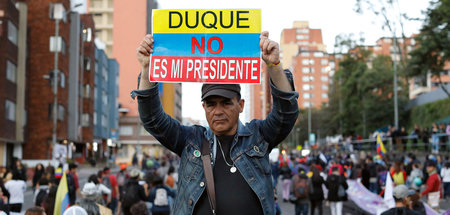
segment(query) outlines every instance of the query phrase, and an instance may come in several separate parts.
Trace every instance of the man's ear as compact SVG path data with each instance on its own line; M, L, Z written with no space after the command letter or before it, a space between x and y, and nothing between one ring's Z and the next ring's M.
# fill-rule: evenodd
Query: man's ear
M240 109L240 113L242 113L244 108L245 100L243 99L242 98L239 102Z

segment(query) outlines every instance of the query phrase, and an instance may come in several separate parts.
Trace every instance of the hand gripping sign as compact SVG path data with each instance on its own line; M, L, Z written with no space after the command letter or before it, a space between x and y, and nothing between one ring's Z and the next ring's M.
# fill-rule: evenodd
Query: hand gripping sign
M193 82L216 83L260 83L261 62L259 45L261 28L261 11L257 9L222 9L208 10L204 9L198 10L153 10L153 25L154 51L150 58L149 75L150 81L163 82Z

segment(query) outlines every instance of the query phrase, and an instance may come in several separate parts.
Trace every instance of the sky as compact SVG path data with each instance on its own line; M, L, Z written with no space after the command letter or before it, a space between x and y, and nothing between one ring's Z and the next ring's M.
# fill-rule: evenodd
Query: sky
M276 1L256 0L224 0L220 1L210 0L158 0L159 9L209 9L232 8L261 9L261 20L262 31L266 30L270 33L269 38L275 41L279 42L282 29L291 28L294 21L308 21L310 28L317 28L322 29L323 42L327 47L328 52L333 52L335 37L340 34L354 34L357 39L362 34L365 39L365 45L374 45L379 38L385 36L392 36L392 34L382 29L381 19L368 11L363 14L358 14L354 11L356 0L280 0ZM183 117L188 117L199 120L205 120L204 113L201 107L200 98L200 94L201 84L195 83L183 83ZM409 17L424 18L422 11L427 9L430 1L426 0L399 0L399 9ZM419 32L422 22L416 21L406 21L404 27L406 36Z

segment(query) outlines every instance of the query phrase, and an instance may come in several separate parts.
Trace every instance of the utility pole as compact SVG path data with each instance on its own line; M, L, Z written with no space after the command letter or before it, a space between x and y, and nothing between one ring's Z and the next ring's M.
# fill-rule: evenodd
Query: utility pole
M395 31L394 29L394 36L393 40L394 46L393 68L394 76L393 85L394 83L394 108L395 122L395 126L398 130L399 126L398 111L398 95L397 76L397 54L399 53L397 41Z
M58 89L58 77L59 73L58 66L59 49L58 51L59 45L58 41L59 35L59 24L60 20L58 16L55 18L55 31L54 48L55 48L54 55L54 60L53 79L52 77L53 85L53 93L54 97L53 104L53 110L52 114L53 120L52 145L53 143L52 147L53 151L57 143L57 111L58 105L57 101Z

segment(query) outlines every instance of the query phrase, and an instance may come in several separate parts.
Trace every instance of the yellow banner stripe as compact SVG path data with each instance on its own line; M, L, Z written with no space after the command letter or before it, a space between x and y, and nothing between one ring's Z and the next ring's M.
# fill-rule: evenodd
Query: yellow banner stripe
M261 33L261 9L215 9L211 10L205 9L175 10L162 10L156 9L152 11L153 17L152 21L153 23L153 33Z

